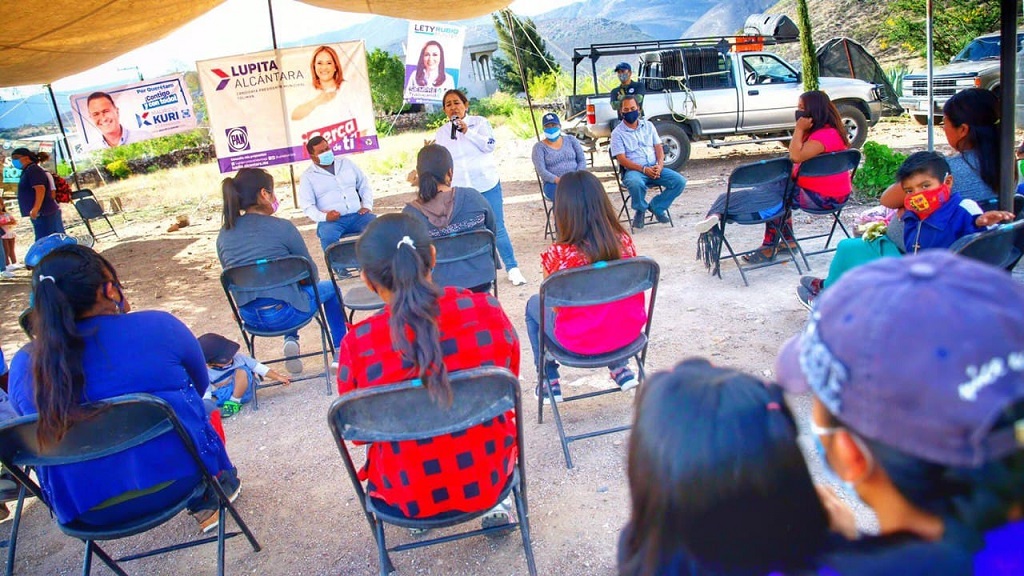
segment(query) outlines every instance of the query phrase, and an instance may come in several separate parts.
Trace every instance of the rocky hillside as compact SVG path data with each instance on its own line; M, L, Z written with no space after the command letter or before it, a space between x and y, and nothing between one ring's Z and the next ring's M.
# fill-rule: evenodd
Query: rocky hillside
M896 47L888 46L881 34L879 23L887 17L890 0L815 0L811 9L812 33L815 43L819 46L830 39L839 36L850 37L865 46L886 69L892 66L902 63L913 69L923 66L923 60ZM781 0L765 12L785 14L796 21L796 0Z
M776 0L723 0L710 9L681 34L681 38L690 38L719 35L727 35L734 34L741 29L747 17L752 14L770 12L769 7L774 4Z

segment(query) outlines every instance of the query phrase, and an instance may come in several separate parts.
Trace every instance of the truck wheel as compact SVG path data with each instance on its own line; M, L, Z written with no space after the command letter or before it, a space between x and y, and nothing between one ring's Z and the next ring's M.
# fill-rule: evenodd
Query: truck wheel
M662 142L664 154L664 162L665 166L675 171L679 172L688 160L690 155L690 140L685 130L676 124L668 123L657 123L655 125Z
M850 142L850 146L854 148L860 148L866 139L868 130L867 121L863 113L853 105L841 103L837 105L837 109L847 131L848 138Z

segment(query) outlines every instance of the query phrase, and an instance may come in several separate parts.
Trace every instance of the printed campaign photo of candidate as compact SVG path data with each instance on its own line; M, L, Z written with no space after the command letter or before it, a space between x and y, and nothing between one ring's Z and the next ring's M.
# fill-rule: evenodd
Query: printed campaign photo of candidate
M86 149L97 150L144 141L152 138L196 129L196 123L189 90L182 73L159 78L106 88L101 91L70 95L70 102L75 122Z
M458 86L459 75L465 32L464 28L436 23L422 22L410 22L406 59L405 100L412 103L440 103L445 92Z

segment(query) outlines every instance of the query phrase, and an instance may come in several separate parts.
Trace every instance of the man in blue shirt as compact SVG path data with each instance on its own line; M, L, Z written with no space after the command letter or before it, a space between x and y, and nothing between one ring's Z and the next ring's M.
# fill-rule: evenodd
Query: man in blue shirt
M611 107L621 114L621 104L623 99L627 96L634 96L639 106L642 106L643 100L645 93L645 89L642 83L633 81L631 67L628 62L621 62L615 67L615 72L620 82L620 86L615 87L610 93Z
M646 211L650 210L661 224L670 222L668 210L673 200L681 194L686 184L686 179L675 171L664 167L664 154L661 140L653 124L640 118L639 105L636 96L625 96L621 101L622 122L613 130L611 138L611 153L616 159L623 172L622 181L629 191L634 212L633 229L643 229ZM649 186L661 186L663 191L648 202L645 197Z
M299 206L304 213L317 224L317 235L324 249L345 236L359 235L376 216L371 212L373 205L373 195L368 179L355 163L344 157L335 157L330 145L323 137L315 136L305 144L312 164L302 175L298 195Z

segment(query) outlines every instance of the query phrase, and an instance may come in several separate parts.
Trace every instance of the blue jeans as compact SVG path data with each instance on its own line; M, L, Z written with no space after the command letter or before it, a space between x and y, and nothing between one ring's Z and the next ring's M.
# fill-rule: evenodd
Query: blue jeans
M340 216L338 220L331 222L326 221L318 223L317 228L317 235L320 240L323 249L326 250L328 246L346 236L361 234L372 220L376 218L375 214L368 212L364 214L356 212Z
M539 353L540 335L540 312L539 295L533 295L528 301L526 308L526 321L528 336L531 343L534 359L534 367L538 368L540 361ZM545 310L545 333L549 342L557 343L554 333L555 317L553 309L549 308ZM549 380L555 380L559 378L559 365L553 359L546 359L544 365L544 377ZM621 361L609 366L609 370L614 371L627 365L627 361Z
M686 178L669 168L663 168L660 178L651 178L638 171L626 170L622 178L623 183L629 191L632 201L632 209L637 212L642 212L649 209L657 214L664 213L670 206L673 200L681 194L686 184ZM647 189L651 186L661 186L664 190L648 203L646 199Z
M545 182L543 184L543 193L549 200L554 201L556 189L557 185L555 183Z
M36 219L31 220L33 227L36 241L44 237L54 233L64 233L65 231L62 220L62 214L59 209L48 215L39 215Z
M482 192L482 195L491 207L494 218L496 234L496 247L502 262L506 270L518 267L511 241L505 226L503 212L503 203L501 186L500 181L496 186L489 190Z
M244 323L258 330L275 331L285 330L302 323L316 312L315 299L312 285L302 286L309 298L310 312L302 312L289 304L279 300L267 298L259 298L239 307L239 313ZM322 301L333 345L336 349L347 330L343 312L332 283L328 280L320 280L316 287ZM286 339L298 339L298 329L285 334Z

